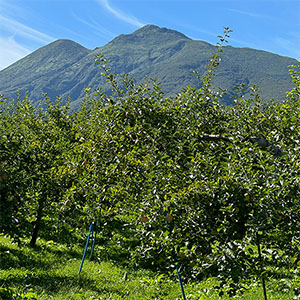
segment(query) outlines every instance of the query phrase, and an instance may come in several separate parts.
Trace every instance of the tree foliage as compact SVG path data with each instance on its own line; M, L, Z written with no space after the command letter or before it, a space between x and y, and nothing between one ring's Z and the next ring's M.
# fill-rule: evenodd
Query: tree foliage
M107 94L101 89L92 93L88 88L80 110L72 111L58 100L53 104L46 96L46 109L35 108L27 98L13 102L2 97L0 117L0 167L1 231L20 241L24 237L31 237L30 244L34 246L39 233L44 236L72 236L88 227L89 223L97 218L102 222L102 243L114 242L121 252L127 250L133 263L172 272L176 263L181 265L186 278L200 279L217 275L221 289L233 294L249 280L261 273L256 247L258 233L264 250L264 263L278 269L284 266L295 275L299 269L299 174L299 125L300 109L299 72L295 65L290 72L295 85L283 103L263 102L256 86L250 87L243 85L236 87L235 104L231 106L220 105L220 98L227 92L221 89L217 92L211 89L211 82L222 53L222 44L218 44L204 77L197 76L201 84L200 90L189 86L173 98L165 98L157 81L148 78L139 86L127 75L119 76L112 73L103 56L99 55L96 62L102 69L114 92ZM230 31L226 29L221 41L225 43ZM252 97L244 98L244 89L249 89Z

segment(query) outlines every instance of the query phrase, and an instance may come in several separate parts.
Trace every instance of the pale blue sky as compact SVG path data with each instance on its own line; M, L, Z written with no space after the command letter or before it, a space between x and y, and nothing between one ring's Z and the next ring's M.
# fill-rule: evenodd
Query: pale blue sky
M228 44L237 47L247 47L269 51L274 53L299 59L300 55L300 0L171 0L16 0L0 0L0 70L33 51L57 39L65 38L73 40L90 49L104 45L118 35L123 33L128 34L147 24L153 24L179 31L194 39L207 41L214 44L218 41L217 35L222 34L224 27L230 27L233 31Z

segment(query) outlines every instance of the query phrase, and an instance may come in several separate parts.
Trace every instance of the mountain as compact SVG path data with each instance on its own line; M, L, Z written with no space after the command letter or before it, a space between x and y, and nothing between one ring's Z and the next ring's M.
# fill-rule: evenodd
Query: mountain
M69 95L75 108L84 95L84 88L99 88L110 89L101 74L102 70L99 66L94 64L96 55L100 53L104 55L113 72L118 74L127 73L134 77L137 82L141 82L147 76L152 78L156 77L161 84L165 95L169 96L181 91L187 85L196 86L200 85L193 74L193 70L197 70L199 74L203 74L215 47L207 42L191 39L183 34L173 30L159 27L154 25L147 25L130 34L122 34L104 46L90 50L70 40L58 40L39 49L13 64L0 72L0 93L8 97L15 97L19 88L22 96L28 90L29 97L34 101L41 99L43 93L47 93L52 100L61 95L65 100ZM264 100L274 99L279 102L285 98L285 92L292 88L292 83L288 73L289 65L297 64L297 60L281 56L264 51L247 48L237 48L226 45L221 56L222 60L217 69L217 73L214 83L216 87L228 88L230 94L238 83L256 84L260 89ZM225 97L224 102L230 103L231 99Z

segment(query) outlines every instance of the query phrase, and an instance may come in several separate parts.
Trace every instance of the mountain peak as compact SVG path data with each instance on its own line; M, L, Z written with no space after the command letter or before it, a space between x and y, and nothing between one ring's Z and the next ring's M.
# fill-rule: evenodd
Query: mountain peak
M189 39L188 37L181 33L175 30L169 29L164 27L160 27L156 25L149 24L144 26L132 33L134 35L138 36L142 36L146 34L156 34L167 35L175 37L182 39Z
M65 50L71 51L69 50L71 49L75 49L78 51L79 49L84 51L88 50L87 51L89 50L87 49L78 43L68 39L58 39L47 45L45 47L49 48L48 49L52 48L53 49L57 49L57 47L60 51ZM41 50L43 48L42 46Z
M121 42L126 43L139 43L143 41L149 44L162 42L165 43L170 41L183 40L181 39L190 40L192 39L177 31L162 27L150 24L142 27L130 34L122 34L115 38L111 43L117 43Z

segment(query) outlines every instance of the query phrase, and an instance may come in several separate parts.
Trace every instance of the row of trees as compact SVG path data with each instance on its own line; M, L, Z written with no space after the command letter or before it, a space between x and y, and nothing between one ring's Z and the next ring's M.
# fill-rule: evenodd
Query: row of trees
M160 85L154 80L147 78L143 84L137 85L128 75L120 76L111 73L104 58L99 55L97 62L103 70L103 74L111 84L113 92L110 96L101 89L92 93L88 88L80 111L71 111L67 102L64 106L58 98L54 104L45 96L43 107L35 107L28 98L9 101L2 95L0 113L0 231L20 241L25 237L30 237L30 245L35 246L38 234L51 239L56 235L71 237L86 229L91 221L99 218L102 224L103 243L108 243L110 238L122 249L127 248L131 261L139 265L150 265L161 270L174 270L173 264L179 262L184 269L186 277L199 279L210 276L218 276L222 287L227 286L229 292L234 293L241 285L241 278L251 278L259 273L258 256L256 248L258 234L268 253L264 258L275 267L295 271L299 265L299 240L300 236L299 173L300 159L299 155L300 81L298 68L290 69L295 88L287 94L287 99L284 103L263 102L256 87L237 86L234 105L224 107L219 100L226 91L212 89L212 81L222 50L220 43L209 64L207 72L201 80L201 89L196 89L190 86L172 98L164 98ZM251 97L244 99L244 88L251 89ZM227 28L221 42L225 42L229 32ZM114 230L122 233L115 236L111 234Z

